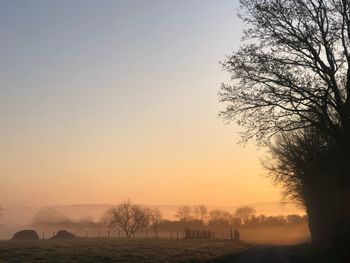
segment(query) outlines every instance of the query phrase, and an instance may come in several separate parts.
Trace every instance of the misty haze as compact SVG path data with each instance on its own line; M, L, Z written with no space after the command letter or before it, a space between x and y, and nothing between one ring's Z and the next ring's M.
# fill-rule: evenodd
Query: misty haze
M0 262L231 262L236 263L269 262L307 263L312 262L350 262L350 2L346 0L132 0L71 0L0 0Z

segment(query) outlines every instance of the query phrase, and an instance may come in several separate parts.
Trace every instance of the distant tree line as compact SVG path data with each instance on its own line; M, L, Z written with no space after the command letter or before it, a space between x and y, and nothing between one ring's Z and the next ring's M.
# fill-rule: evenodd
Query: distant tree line
M176 214L176 216L179 220L183 225L199 226L200 225L208 227L213 227L228 226L236 228L266 227L279 226L288 226L295 225L307 222L307 216L296 215L298 214L284 216L280 215L276 216L256 215L256 212L254 208L249 206L244 206L238 207L232 214L229 210L218 209L208 210L206 206L202 205L193 207L185 206L179 208ZM176 223L173 221L168 221L167 224Z
M82 227L95 227L96 223L92 217L88 216L78 219L74 219L67 217L64 213L60 212L53 208L45 208L36 213L32 220L32 224L36 225L45 226L68 226L73 227L77 226Z
M183 206L179 207L175 215L177 220L165 220L158 208L149 208L132 203L129 199L106 211L99 220L95 221L92 217L87 217L77 220L70 219L62 213L52 208L47 208L40 211L33 217L33 224L42 226L75 228L78 229L115 229L123 231L128 238L132 237L137 231L151 231L155 233L164 231L181 231L186 228L204 229L229 228L243 229L244 228L263 228L281 226L293 226L307 223L307 217L298 215L276 216L256 215L255 208L248 206L242 206L231 212L227 210L219 209L214 209L210 210L204 205L200 205L192 207L188 206Z

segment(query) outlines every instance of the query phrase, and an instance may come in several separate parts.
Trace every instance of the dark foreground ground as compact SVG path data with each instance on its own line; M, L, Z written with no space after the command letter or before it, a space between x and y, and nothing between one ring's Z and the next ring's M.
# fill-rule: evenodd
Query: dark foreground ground
M299 245L297 246L258 246L238 252L225 255L219 257L209 261L211 263L340 263L341 261L325 253L318 249L313 248L308 245Z
M71 262L98 263L102 262L135 263L139 262L144 263L171 263L175 262L186 263L204 262L217 263L342 263L342 262L309 245L285 246L276 246L260 245L254 246L242 243L237 243L229 241L208 239L206 240L142 239L119 239L78 238L71 240L49 240L27 241L0 241L0 262L13 262L24 263L47 262L58 263L62 262L67 263Z
M156 263L160 262L164 263L181 262L185 263L206 262L221 255L234 253L249 248L249 246L241 243L234 243L230 241L211 240L188 240L154 239L134 239L130 240L124 239L90 239L78 238L73 240L49 240L27 241L0 241L0 262L18 262L23 263L28 262L62 262L67 263L71 262L98 263L102 262L135 263L139 262Z

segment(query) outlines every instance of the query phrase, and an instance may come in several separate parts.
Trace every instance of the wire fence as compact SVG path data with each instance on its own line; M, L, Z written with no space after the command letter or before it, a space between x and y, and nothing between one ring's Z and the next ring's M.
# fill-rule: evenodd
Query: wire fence
M184 239L215 239L230 240L235 241L239 240L239 232L236 230L231 228L227 229L197 229L185 228L184 230L178 231L150 231L148 230L138 231L132 234L130 238L143 238L150 239L154 238L177 239L175 240ZM75 237L82 238L99 238L104 239L127 238L126 233L121 229L117 230L113 229L98 230L100 231L92 230L81 230L77 231L71 230L66 230L72 233ZM50 239L54 237L59 231L40 231L40 239Z

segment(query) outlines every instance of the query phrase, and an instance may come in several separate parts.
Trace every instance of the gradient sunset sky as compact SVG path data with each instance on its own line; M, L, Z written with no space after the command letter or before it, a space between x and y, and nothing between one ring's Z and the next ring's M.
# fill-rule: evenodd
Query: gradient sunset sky
M27 205L40 206L58 204L97 203L115 203L129 197L141 204L183 204L234 205L259 202L281 201L280 192L265 175L258 158L262 156L252 143L244 147L237 145L239 127L235 124L226 125L217 115L224 106L219 104L217 93L221 82L229 80L229 75L221 69L219 61L238 48L243 26L237 16L238 0L146 0L103 1L39 0L25 1L0 0L0 205Z

